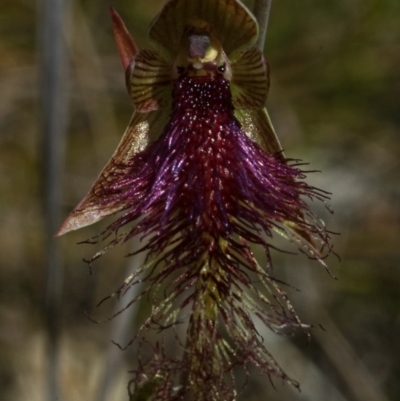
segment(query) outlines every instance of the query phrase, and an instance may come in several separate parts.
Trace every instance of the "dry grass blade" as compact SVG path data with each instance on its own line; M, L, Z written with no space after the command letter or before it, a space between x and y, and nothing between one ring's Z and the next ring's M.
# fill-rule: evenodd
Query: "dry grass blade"
M263 52L264 48L269 19L271 4L272 0L255 0L254 9L254 14L258 22L260 31L258 39L256 45L259 50Z

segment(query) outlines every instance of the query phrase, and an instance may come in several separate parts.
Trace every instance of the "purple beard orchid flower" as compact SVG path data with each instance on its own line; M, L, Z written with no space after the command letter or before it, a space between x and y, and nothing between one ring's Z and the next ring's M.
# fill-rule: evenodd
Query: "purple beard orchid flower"
M127 86L136 110L118 148L88 194L67 218L59 231L60 235L96 222L109 215L115 215L115 221L90 242L109 238L109 243L92 258L92 262L113 246L139 236L144 244L137 252L147 251L147 262L135 271L117 292L119 296L140 280L149 283L143 294L163 292L139 332L175 326L185 313L188 317L187 339L180 356L170 353L158 342L153 347L153 357L145 364L141 364L132 383L135 399L153 399L234 400L237 392L234 385L226 377L238 366L255 365L268 375L274 375L290 381L265 347L255 327L254 316L275 332L298 327L305 329L278 283L272 276L271 239L274 231L295 243L301 250L324 265L323 258L331 250L329 233L308 207L306 200L327 200L327 194L305 183L300 163L285 158L265 108L269 85L269 69L263 55L254 45L258 35L257 21L238 0L170 0L151 25L149 37L154 50L139 51L117 13L111 9L116 41L127 78ZM253 254L251 244L259 244L265 250L266 264L263 268ZM183 369L186 373L178 386L176 380Z

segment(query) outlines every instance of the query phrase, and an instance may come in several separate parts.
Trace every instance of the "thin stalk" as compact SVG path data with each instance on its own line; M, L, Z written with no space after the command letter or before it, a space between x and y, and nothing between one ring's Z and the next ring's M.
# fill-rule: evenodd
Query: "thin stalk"
M66 124L65 120L66 112L66 64L64 31L67 0L46 0L43 5L42 57L43 129L43 158L44 198L45 242L47 257L47 285L45 309L48 340L47 344L48 370L48 399L52 401L61 399L58 373L59 369L60 311L62 294L63 266L61 261L59 245L54 239L60 220L61 209L60 208L63 161Z
M265 40L268 26L271 4L272 0L255 0L253 13L256 18L258 22L260 31L258 39L256 45L259 50L264 51Z

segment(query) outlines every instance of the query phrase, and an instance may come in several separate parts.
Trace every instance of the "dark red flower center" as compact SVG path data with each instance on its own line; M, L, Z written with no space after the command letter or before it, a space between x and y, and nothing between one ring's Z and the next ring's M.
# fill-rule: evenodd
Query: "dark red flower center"
M144 215L142 221L127 234L126 239L139 234L150 237L146 247L152 255L164 254L163 259L170 268L180 266L199 265L199 261L213 260L220 266L240 268L248 257L249 250L246 244L250 242L263 244L268 252L267 236L272 236L272 228L288 222L311 233L314 228L305 221L303 216L308 214L308 208L301 199L301 195L315 196L314 190L298 179L304 177L300 170L277 160L275 156L266 153L246 135L234 115L229 82L220 74L210 77L190 77L184 74L174 82L172 109L170 121L159 139L144 151L138 154L125 166L120 166L121 176L115 178L115 183L104 189L104 195L113 202L125 205L125 214L108 228L112 232Z

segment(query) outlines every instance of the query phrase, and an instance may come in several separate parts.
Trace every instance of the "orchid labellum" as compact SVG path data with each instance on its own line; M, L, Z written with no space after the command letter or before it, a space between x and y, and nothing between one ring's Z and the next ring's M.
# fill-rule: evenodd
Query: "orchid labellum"
M92 262L113 246L139 235L144 245L136 251L147 252L146 263L124 282L117 294L121 294L141 279L149 284L143 294L164 292L139 331L173 327L187 314L187 339L180 352L170 354L160 342L153 346L153 357L145 363L141 363L133 381L133 392L138 399L161 400L181 399L202 400L234 400L236 396L234 367L255 365L265 373L289 380L266 348L253 323L255 316L276 333L288 328L305 327L299 320L282 289L274 279L270 254L272 233L278 233L296 244L303 252L323 263L322 249L330 250L329 234L307 206L306 199L326 200L325 193L306 184L304 173L296 162L285 159L265 107L269 86L269 69L263 54L254 46L258 36L258 25L251 13L238 0L170 0L151 24L149 35L151 50L139 50L116 12L111 10L116 41L126 76L127 87L135 108L131 121L117 149L88 194L66 219L58 234L81 228L110 215L115 219L94 241L108 238L109 243L92 258ZM266 256L262 266L255 257L250 244L262 246Z

